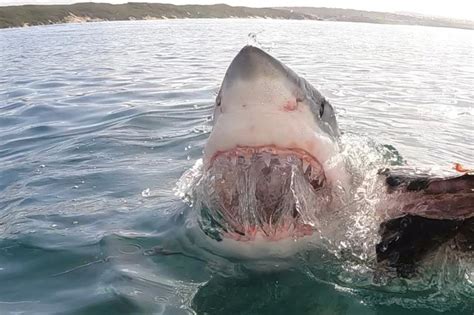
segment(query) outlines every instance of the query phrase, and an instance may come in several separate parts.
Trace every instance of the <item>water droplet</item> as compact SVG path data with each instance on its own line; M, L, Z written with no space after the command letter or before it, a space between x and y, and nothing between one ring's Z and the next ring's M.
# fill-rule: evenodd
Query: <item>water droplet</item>
M257 39L257 37L258 33L250 32L248 35L248 45L260 47L261 46Z

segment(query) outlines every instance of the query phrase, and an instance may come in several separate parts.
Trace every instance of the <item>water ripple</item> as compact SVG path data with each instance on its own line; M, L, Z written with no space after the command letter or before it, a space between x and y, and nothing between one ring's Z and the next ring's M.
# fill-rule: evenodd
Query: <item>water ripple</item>
M173 194L172 189L180 175L200 157L209 131L214 98L227 66L235 54L247 41L247 34L258 32L258 43L309 80L335 105L342 131L359 134L396 147L405 159L415 164L449 167L453 161L473 165L474 107L474 60L471 31L423 27L304 21L248 20L165 20L62 25L0 30L1 69L0 74L0 283L0 314L66 314L143 313L188 314L194 312L212 314L265 313L390 314L431 314L436 311L450 311L457 314L471 314L472 288L456 291L455 299L443 285L424 292L398 293L369 290L362 288L364 277L357 287L347 275L356 273L353 269L334 271L335 277L323 276L317 268L342 265L326 256L306 270L290 270L280 273L248 273L245 265L216 256L202 257L197 243L185 243L182 214L189 210ZM436 296L443 290L450 294Z

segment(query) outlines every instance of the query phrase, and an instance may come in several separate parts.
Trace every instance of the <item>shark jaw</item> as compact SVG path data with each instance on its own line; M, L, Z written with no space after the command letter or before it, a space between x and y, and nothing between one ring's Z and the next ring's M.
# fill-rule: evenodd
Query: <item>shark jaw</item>
M336 160L338 145L323 135L319 137L313 129L308 129L306 136L302 131L305 127L300 123L297 136L288 131L278 136L278 131L259 134L268 140L277 135L271 144L259 141L258 133L253 137L243 138L244 133L237 134L221 130L220 124L226 116L221 115L207 143L203 166L203 178L200 184L202 189L199 194L203 201L201 217L209 219L202 226L205 231L207 227L220 231L219 237L240 241L254 241L258 240L277 241L289 238L297 239L312 235L319 229L321 215L328 211L333 206L334 188L342 186L346 175L342 160ZM264 128L278 128L278 124L267 117ZM251 117L242 121L244 125L252 121ZM234 130L240 126L238 121L232 125ZM291 119L287 119L287 128L291 123ZM259 115L248 115L255 118ZM305 137L312 140L304 141Z

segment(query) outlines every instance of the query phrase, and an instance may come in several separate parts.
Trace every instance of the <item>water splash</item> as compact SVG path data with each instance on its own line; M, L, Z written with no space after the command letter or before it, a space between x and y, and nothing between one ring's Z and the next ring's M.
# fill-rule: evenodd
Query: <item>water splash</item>
M250 160L217 160L210 169L204 170L202 160L198 160L192 169L186 172L177 184L176 193L191 205L193 214L187 218L189 226L199 226L211 239L220 240L227 238L241 241L241 246L251 248L254 239L267 238L272 242L285 239L295 240L309 232L311 241L298 251L297 260L286 264L301 270L317 281L327 281L360 296L364 303L372 305L397 305L410 308L420 307L443 311L462 306L474 296L473 273L474 262L471 256L453 255L449 248L439 250L436 255L423 264L416 276L410 279L400 279L392 272L377 264L374 249L379 240L378 231L382 218L376 214L376 206L384 196L384 185L377 175L379 169L404 162L400 155L390 146L381 145L369 138L348 133L342 136L340 158L344 160L348 171L352 174L352 188L343 194L334 187L324 185L316 189L310 184L301 161L291 157L274 161L275 157L255 157ZM273 211L269 214L263 205L270 205ZM262 262L253 265L261 270ZM394 292L398 293L398 298L393 297ZM273 172L268 173L269 166Z
M199 214L199 223L205 232L211 235L220 234L236 239L249 240L259 236L269 239L276 240L289 237L296 237L311 234L320 226L318 217L329 207L331 193L327 192L328 187L318 186L314 187L308 179L312 178L318 185L323 179L317 177L322 170L304 166L300 159L291 156L281 159L277 156L263 155L253 157L252 161L240 159L217 159L209 170L202 170L201 160L188 172L184 175L178 184L178 191L181 197L187 196L188 200L192 200L196 210ZM302 167L306 167L306 173Z
M261 43L257 40L257 35L263 32L264 31L259 31L261 32L251 32L248 34L248 38L247 45L249 45L261 48L262 47Z

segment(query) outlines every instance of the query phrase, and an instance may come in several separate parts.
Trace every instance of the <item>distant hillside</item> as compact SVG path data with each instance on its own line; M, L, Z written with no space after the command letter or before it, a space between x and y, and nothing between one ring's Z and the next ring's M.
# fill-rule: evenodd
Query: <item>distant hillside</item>
M447 19L415 17L407 15L339 9L299 7L289 8L261 8L235 7L223 4L211 5L178 5L151 3L131 3L114 5L102 3L81 3L70 5L32 5L0 7L0 28L79 22L110 21L115 20L163 19L180 18L258 18L319 20L342 21L395 24L410 24L474 29L474 22L457 21Z
M364 11L348 9L326 8L302 7L286 7L282 8L294 13L299 13L307 15L311 15L314 19L329 21L338 21L359 22L383 24L423 25L425 26L444 27L470 29L474 29L474 21L460 20L445 18L424 16L411 13L401 14L403 13L389 13L368 11Z
M288 10L270 9L262 9L242 7L234 7L222 4L216 5L178 5L151 3L130 3L117 5L97 3L80 3L71 5L33 5L0 7L0 28L30 25L41 25L72 22L89 21L117 20L189 18L224 18L235 17L239 18L258 17L264 17L286 19L297 19L312 18L311 16L300 13L292 13Z

